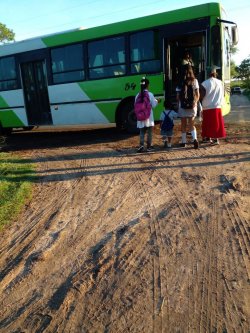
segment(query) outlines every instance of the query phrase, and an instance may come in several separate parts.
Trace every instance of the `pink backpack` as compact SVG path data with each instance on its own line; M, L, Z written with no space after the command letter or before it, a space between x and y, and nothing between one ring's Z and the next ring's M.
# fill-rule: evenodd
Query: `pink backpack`
M134 106L134 111L138 121L142 121L147 120L150 116L151 109L151 105L149 95L147 91L144 91L143 94L143 98L140 92L136 99Z

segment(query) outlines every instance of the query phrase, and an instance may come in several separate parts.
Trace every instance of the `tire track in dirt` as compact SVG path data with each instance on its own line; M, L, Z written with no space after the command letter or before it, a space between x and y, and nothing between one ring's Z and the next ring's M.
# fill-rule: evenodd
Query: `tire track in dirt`
M179 192L178 194L176 187L174 188L176 189L165 188L166 192L168 193L170 197L172 197L174 192L175 199L174 200L178 201L178 206L181 212L185 219L188 218L188 219L196 213L196 214L200 213L196 211L197 207L196 205L194 210L193 205L194 207L193 203L188 202L188 201L185 197L185 199L187 203L186 206L182 207L182 201L177 198L181 197ZM153 219L154 223L154 229L155 233L160 235L157 238L161 237L161 241L163 232L160 229L160 224L158 220L157 219ZM157 171L157 176L158 178L163 180L163 183L167 181L168 180L168 176L166 176L162 170L162 169L158 170ZM163 308L163 304L161 304L162 302L166 300L166 304L170 303L168 301L167 292L166 292L164 297L162 296L162 292L160 289L160 300L158 304L160 303L162 308ZM166 323L166 318L164 318L164 327L166 328L170 326ZM166 252L164 258L166 258L170 255ZM161 328L158 328L158 331L162 330L163 326L161 324ZM159 240L158 243L158 248L160 249L163 247L159 245ZM199 234L200 237L201 233L199 229L198 228ZM157 233L157 229L159 229L159 232ZM158 255L159 258L162 255ZM154 205L154 210L156 210L155 207ZM165 270L167 269L164 266ZM159 263L159 267L161 266ZM161 271L160 269L159 272ZM160 272L159 275L160 277Z
M54 304L56 302L54 301L49 304ZM64 287L61 287L63 288L58 290L64 290ZM56 298L58 297L54 297L54 300L58 299ZM66 283L66 285L69 285L69 283ZM67 288L66 287L66 289L67 289ZM46 316L46 318L47 318L47 317Z
M211 332L215 330L213 320L216 316L216 311L213 310L217 308L217 288L218 284L217 280L218 264L216 259L218 255L218 244L216 234L218 227L220 223L220 217L217 211L220 204L215 201L210 201L209 204L211 208L210 214L208 215L207 228L205 235L205 257L202 263L202 277L201 281L202 289L200 304L201 302L201 309L199 315L199 332ZM215 298L212 296L215 295Z
M231 326L237 331L241 330L243 332L247 331L247 322L249 325L249 320L244 314L246 305L244 304L248 296L244 296L240 300L239 295L240 289L246 290L246 295L249 295L249 286L243 283L242 276L247 275L249 280L249 234L245 228L246 221L236 209L238 204L230 190L226 195L223 195L223 201L227 220L230 224L227 225L227 229L230 242L230 255L229 257L231 264L223 262L223 266L222 275L224 291L224 313L227 320L225 324L226 329ZM225 199L229 198L229 200Z
M12 262L6 268L6 270L1 273L1 279L16 266L22 259L27 251L31 249L44 232L44 230L49 230L53 221L55 220L60 208L61 203L67 194L67 188L61 186L57 191L58 195L55 199L54 197L52 202L43 202L41 198L38 200L44 203L43 206L39 208L40 212L36 209L34 209L33 213L27 218L27 222L22 232L18 231L18 235L13 239L7 247L3 247L2 251L7 251L11 250L13 253L13 248L19 248L20 244L24 244L23 250L17 255L16 259L12 258ZM55 160L50 158L45 162L43 163L44 169L45 174L48 173L48 163ZM41 184L40 192L43 190L43 184ZM35 194L41 197L39 192ZM39 160L39 157L35 156L35 158ZM38 229L38 223L41 226ZM50 243L49 248L53 243L49 242ZM54 241L55 241L57 237L54 237Z
M228 331L232 328L246 330L247 318L238 326L238 320L247 310L242 308L229 275L230 264L218 260L219 250L223 249L224 259L231 244L220 244L218 235L224 233L224 238L231 229L224 226L227 216L226 211L221 214L222 204L228 204L227 197L216 201L221 194L216 186L218 177L205 178L197 177L197 170L204 153L192 151L148 154L144 156L116 153L106 146L101 159L96 160L97 154L95 150L89 156L78 149L67 149L46 166L46 172L41 173L41 187L56 198L62 189L67 194L59 198L60 210L47 225L48 229L37 238L35 247L26 250L20 265L23 275L30 269L32 273L13 283L13 287L3 293L7 304L2 307L0 329L16 332L129 332L138 333L152 331L156 333L171 331L190 332L200 332L213 331ZM242 249L247 260L246 241L247 221L237 219L238 225L233 221L238 238L244 238ZM60 231L57 242L41 257L45 237ZM232 263L237 263L237 244L234 239ZM204 198L196 195L199 188L204 189ZM207 209L205 214L200 214L199 204ZM240 275L243 263L242 259L236 273ZM213 190L203 188L208 182ZM182 161L191 157L190 165ZM53 213L54 206L50 203L50 213ZM189 186L193 189L194 193L188 194ZM37 207L37 212L41 213L41 207ZM224 305L224 318L221 312ZM13 251L9 247L9 256ZM54 150L55 156L60 151ZM53 183L53 176L58 182ZM84 146L86 152L90 147ZM203 167L203 172L209 170ZM232 311L236 305L237 311Z
M228 203L224 202L228 216L229 219L232 225L233 233L238 236L236 237L237 241L239 245L239 251L241 252L248 278L250 281L250 264L249 259L250 241L250 237L249 233L246 228L247 224L247 221L243 218L239 214L236 209L237 203L234 199L233 202L229 205L231 206L230 210L228 207Z
M127 276L126 277L127 279ZM93 318L92 319L93 321Z
M42 250L38 250L33 252L29 255L25 261L23 271L15 278L10 282L8 286L9 288L20 282L29 274L30 274L35 261L36 263L45 253L47 249L51 248L53 242L49 242L48 246L43 248ZM37 235L32 235L32 241L26 246L23 249L18 255L16 259L13 259L10 263L10 265L6 267L1 276L2 277L9 273L14 268L16 268L17 264L22 260L26 252L30 250L39 238L43 232L42 230L41 232L36 234ZM63 200L67 192L65 188L63 191L61 186L61 197L58 199L54 200L51 206L47 205L43 210L38 217L37 221L41 222L40 219L46 209L51 210L51 208L57 206L56 202ZM20 247L20 242L27 241L27 236L32 233L34 228L37 224L32 224L32 229L19 236L14 241L11 245L15 242ZM51 225L52 218L47 219L46 215L45 217L46 223L44 223L44 230L48 230ZM54 242L58 237L60 232L57 232L53 238ZM45 163L45 172L48 168L47 163ZM54 218L57 212L53 214L50 216ZM12 246L9 247L12 248Z
M152 278L153 288L152 293L153 291L152 299L153 307L152 311L153 323L153 332L162 332L163 328L162 317L162 307L164 299L162 289L162 276L163 272L161 258L162 240L160 227L159 222L157 216L157 211L153 201L150 197L147 189L141 175L140 174L136 174L138 180L141 187L145 193L147 200L146 206L148 206L150 210L151 216L151 222L149 226L150 230L152 244L154 249L153 250L155 254L152 259L153 261L152 268L153 266ZM146 175L149 176L148 173L150 172L146 172ZM151 174L154 172L152 171L149 173Z
M213 221L216 221L216 226L211 230L215 230L211 233L209 229L206 230L208 235L212 234L210 238L205 237L204 241L199 245L206 245L206 249L207 249L212 248L213 252L208 253L207 267L204 271L203 284L206 283L206 290L203 291L203 296L202 301L206 309L205 314L201 312L201 317L200 322L205 322L205 327L202 326L201 331L209 331L212 327L216 327L216 325L213 321L216 316L216 312L217 311L213 310L218 308L218 291L217 293L218 285L218 275L213 273L218 271L218 264L217 260L218 254L218 245L214 245L217 244L218 226L220 223L220 215L215 213L217 210L220 211L219 209L220 203L217 207L212 201L211 204L213 207L210 218L207 222L207 225L211 224L213 227ZM185 202L187 202L187 217L192 216L192 211L195 213L197 206L190 202L185 198ZM196 223L202 223L201 217L194 219ZM213 300L212 295L213 293L217 295L215 301ZM198 278L198 270L196 270L197 280ZM203 234L201 230L199 230L199 234ZM212 292L208 293L211 288ZM207 279L208 281L208 288L207 285ZM212 246L213 243L214 247L213 249ZM178 194L175 196L178 197Z
M115 259L114 263L115 271L119 271L122 275L122 280L125 287L121 287L120 293L123 294L127 287L126 286L131 283L131 278L133 278L136 273L136 268L146 264L144 257L141 252L145 247L146 243L142 243L141 241L136 243L136 245L129 247L130 243L125 243L121 250L120 248L117 253L119 253L122 249L122 253L124 258L121 262L122 263L118 264L118 258ZM123 297L126 306L127 302L131 304L131 297L125 298ZM94 316L101 316L97 308ZM139 192L133 187L134 194ZM115 282L115 286L119 282L120 278ZM92 321L96 317L92 317L88 319ZM136 183L133 178L133 185L137 184ZM133 195L131 200L136 199ZM128 252L127 256L125 251L129 251ZM145 220L144 216L142 220ZM134 239L132 237L131 241Z
M200 223L200 213L197 208L198 208L194 202L192 198L190 201L189 197L184 196L184 192L180 191L181 186L183 191L183 185L180 181L179 185L178 183L170 189L170 187L168 191L169 196L174 197L174 199L180 212L184 219L184 222L189 221L193 221L194 225L194 229L192 223L191 226L194 231L196 235L198 230L198 244L202 245L203 241L202 233L199 228L198 223ZM185 319L185 324L177 323L171 322L173 328L177 325L182 329L187 326L190 327L190 319L192 311L192 307L195 302L190 300L190 293L188 299L188 315L186 321ZM195 182L198 180L199 182L203 180L198 177L197 179L192 176L185 172L184 175L185 175L184 180L189 183L189 178L191 176L191 180ZM188 281L183 283L188 285L188 293L191 288L189 276L191 272L187 271L187 277L183 276L184 280ZM179 157L183 158L186 154L180 153ZM164 177L162 171L160 171L160 174L164 180ZM165 328L168 329L168 327L166 324ZM197 159L197 154L195 156ZM167 182L167 177L166 180Z

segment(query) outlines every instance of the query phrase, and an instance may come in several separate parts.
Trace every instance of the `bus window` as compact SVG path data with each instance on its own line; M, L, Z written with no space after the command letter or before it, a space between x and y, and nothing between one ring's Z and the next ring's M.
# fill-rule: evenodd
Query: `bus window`
M230 37L229 32L227 27L224 27L224 51L222 55L223 55L223 65L224 63L223 70L224 70L222 74L223 74L224 78L224 80L229 81L230 79Z
M54 84L70 82L81 81L85 79L84 67L83 62L83 49L82 44L74 44L76 45L71 45L63 47L57 48L51 50L52 66L53 80Z
M215 65L216 66L221 68L222 66L221 59L222 47L221 43L220 26L218 25L211 27L211 66Z
M16 70L15 61L14 57L6 57L8 58L4 58L0 59L0 91L17 89L17 79Z
M125 42L124 37L115 37L113 38L107 38L103 40L96 41L88 43L88 57L89 75L90 79L118 76L121 75L125 75Z
M158 38L158 34L153 31L144 31L146 32L141 32L134 34L130 36L130 59L131 67L130 69L132 74L139 73L143 73L160 72L159 48Z

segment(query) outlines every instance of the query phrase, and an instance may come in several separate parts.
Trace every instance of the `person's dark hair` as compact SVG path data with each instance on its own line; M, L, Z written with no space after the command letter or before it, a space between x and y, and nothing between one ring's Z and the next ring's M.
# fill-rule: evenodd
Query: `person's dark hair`
M184 77L184 81L192 81L196 78L195 77L192 66L188 65L186 65Z
M189 56L191 55L189 50L185 50L184 53L184 57Z
M149 84L149 80L147 78L143 77L142 78L140 84L141 89L140 93L141 91L141 98L143 102L144 93L144 90L148 88Z
M167 109L172 109L172 104L170 100L165 100L164 103L164 108Z

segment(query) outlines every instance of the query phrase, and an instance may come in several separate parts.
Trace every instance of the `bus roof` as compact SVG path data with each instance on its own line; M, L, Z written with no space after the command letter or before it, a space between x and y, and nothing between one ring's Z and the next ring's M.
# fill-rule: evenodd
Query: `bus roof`
M107 36L147 29L162 25L178 22L186 21L199 18L213 16L220 17L221 13L221 8L219 3L208 3L199 5L156 14L132 19L91 28L80 28L38 37L32 38L25 40L7 44L0 46L0 56L4 56L22 52L45 48L58 46L88 40L102 38Z

